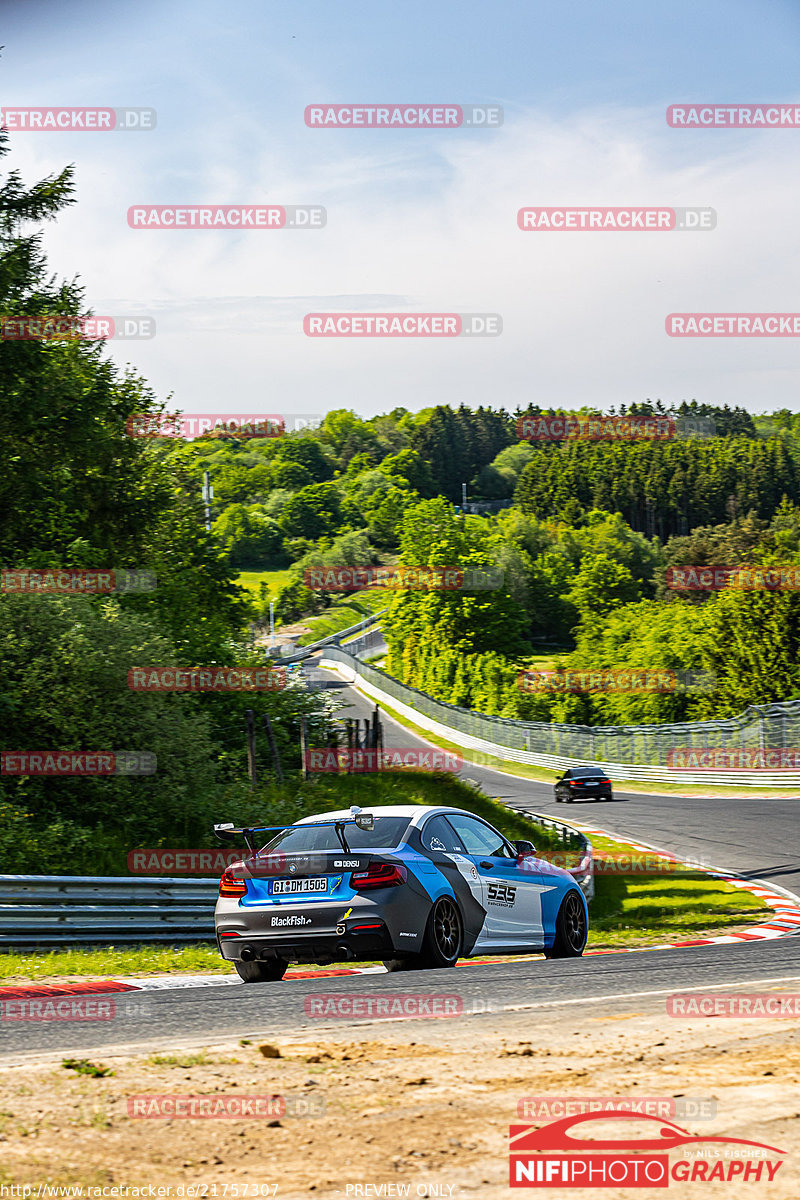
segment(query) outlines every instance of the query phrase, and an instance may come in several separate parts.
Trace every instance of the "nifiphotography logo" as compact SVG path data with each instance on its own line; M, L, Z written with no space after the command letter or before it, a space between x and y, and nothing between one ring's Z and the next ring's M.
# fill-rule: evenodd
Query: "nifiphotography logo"
M510 1125L510 1186L547 1188L668 1187L674 1183L730 1181L771 1183L783 1163L784 1151L768 1145L743 1139L692 1134L669 1120L632 1112L623 1114L613 1108L559 1119L539 1128L529 1125ZM622 1121L628 1130L633 1122L639 1127L640 1135L590 1137L586 1123L601 1121L607 1124Z

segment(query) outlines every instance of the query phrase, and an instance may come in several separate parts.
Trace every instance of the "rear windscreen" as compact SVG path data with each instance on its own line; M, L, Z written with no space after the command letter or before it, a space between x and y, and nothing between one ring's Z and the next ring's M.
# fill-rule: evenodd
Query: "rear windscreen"
M350 850L364 850L382 848L393 848L399 845L410 823L409 817L399 816L375 816L373 830L362 830L353 823L344 824L343 835ZM342 845L332 825L315 826L310 824L292 827L279 834L262 849L262 853L280 848L284 853L314 851L342 851Z

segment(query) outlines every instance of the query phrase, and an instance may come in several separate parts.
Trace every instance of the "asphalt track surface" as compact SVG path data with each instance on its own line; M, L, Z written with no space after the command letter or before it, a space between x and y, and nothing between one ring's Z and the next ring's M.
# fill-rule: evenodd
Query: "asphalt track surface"
M780 940L593 956L573 961L529 961L464 965L454 970L303 979L251 986L227 983L116 995L114 1019L88 1022L0 1022L0 1059L9 1063L71 1054L208 1044L240 1037L357 1035L375 1037L390 1024L398 1037L398 1024L373 1017L321 1021L306 1015L306 998L322 993L349 996L438 993L460 996L466 1018L475 1022L475 1032L502 1029L504 1015L546 1013L579 1026L590 1015L645 1005L672 992L723 988L800 990L800 937ZM461 774L479 782L486 793L514 806L588 823L753 878L764 879L800 895L800 839L797 800L705 798L621 793L614 802L555 805L552 786L466 765ZM350 707L340 715L367 716L374 705L326 671L308 665L305 677L332 687ZM424 743L384 715L385 744L399 749ZM402 1021L412 1039L415 1020Z

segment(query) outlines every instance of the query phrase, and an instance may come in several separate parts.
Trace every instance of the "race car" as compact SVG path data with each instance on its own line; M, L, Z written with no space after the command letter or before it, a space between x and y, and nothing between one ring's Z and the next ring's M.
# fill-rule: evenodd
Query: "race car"
M614 800L611 781L602 769L596 767L590 768L579 767L570 769L555 782L554 789L555 802L562 802L571 803L576 799L581 800L590 798Z
M243 981L256 982L282 979L290 961L325 963L344 960L382 960L389 970L454 967L460 957L543 952L547 958L580 957L587 941L589 909L571 873L538 858L530 841L510 842L482 818L454 807L386 805L365 811L355 807L305 818L291 826L236 829L231 825L215 825L216 836L239 845L244 838L252 853L223 872L215 914L217 945L223 958L232 962ZM261 835L280 830L261 850L256 849Z

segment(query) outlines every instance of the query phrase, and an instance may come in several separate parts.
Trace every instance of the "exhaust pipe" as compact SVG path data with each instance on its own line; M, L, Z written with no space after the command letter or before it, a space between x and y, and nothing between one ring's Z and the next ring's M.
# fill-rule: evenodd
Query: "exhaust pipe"
M253 947L249 945L242 947L240 957L243 962L249 962L254 960L256 956Z
M355 957L354 951L344 943L339 943L336 948L336 957L339 959L349 960Z

